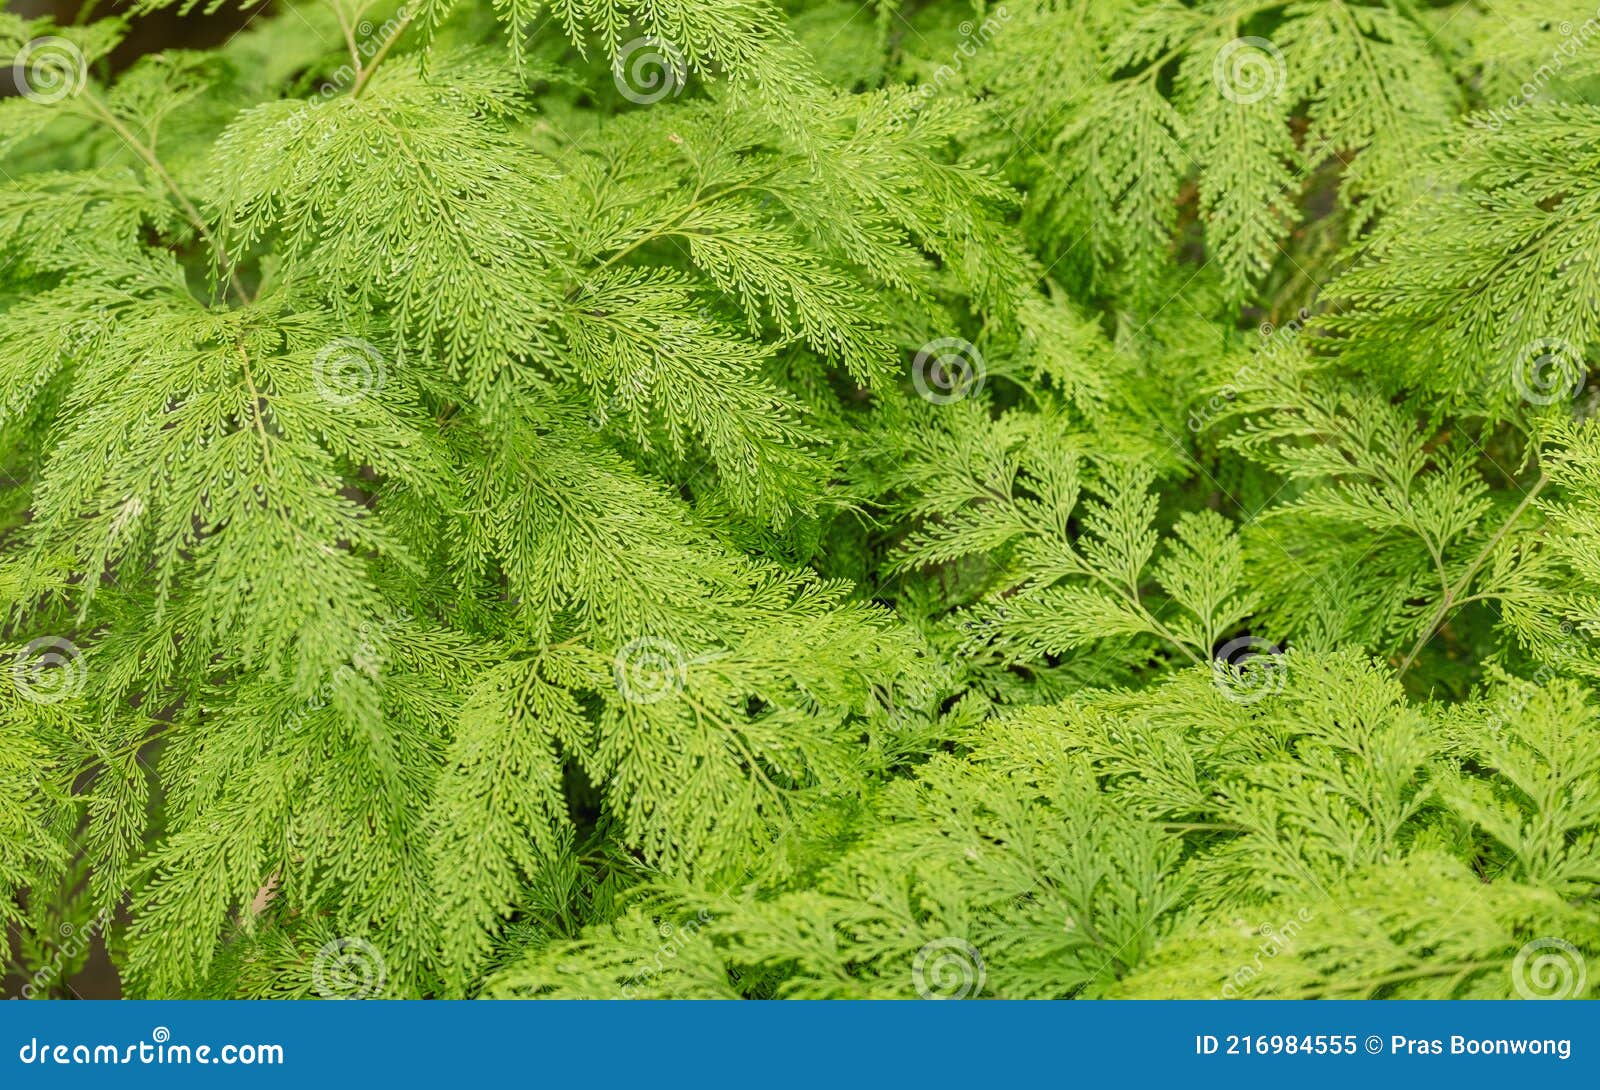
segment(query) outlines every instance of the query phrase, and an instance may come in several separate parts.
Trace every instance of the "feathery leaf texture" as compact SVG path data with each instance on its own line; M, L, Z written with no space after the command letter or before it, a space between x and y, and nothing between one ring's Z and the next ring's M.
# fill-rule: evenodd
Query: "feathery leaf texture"
M78 27L0 14L0 58L20 84L0 106L0 914L7 936L6 991L63 993L49 939L61 922L96 919L128 997L1485 997L1599 994L1600 752L1600 431L1586 362L1600 345L1600 18L1576 4L1326 0L1007 0L1007 4L589 0L285 0L220 47L123 59L127 32L149 9L214 10L193 0L154 0Z

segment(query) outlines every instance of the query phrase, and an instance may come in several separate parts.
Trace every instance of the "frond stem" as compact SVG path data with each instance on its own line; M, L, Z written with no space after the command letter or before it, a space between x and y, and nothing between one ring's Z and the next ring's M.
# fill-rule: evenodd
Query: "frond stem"
M222 243L210 229L201 213L182 190L151 147L142 142L109 108L100 98L85 88L79 96L104 123L141 159L172 195L185 217L211 249L218 265L226 269L231 288L242 303L248 305L254 301L239 279L236 268Z
M415 5L407 9L391 35L379 48L367 66L359 68L357 78L351 92L351 99L359 98L373 75L383 62L392 48L408 28L415 15Z
M1446 588L1439 605L1398 668L1397 674L1402 677L1409 669L1451 609L1460 603L1460 599L1492 552L1550 481L1549 475L1542 473L1508 517L1489 539L1457 581Z
M352 61L358 74L363 66L351 19L347 18L340 0L329 0L329 5L333 11L338 22Z

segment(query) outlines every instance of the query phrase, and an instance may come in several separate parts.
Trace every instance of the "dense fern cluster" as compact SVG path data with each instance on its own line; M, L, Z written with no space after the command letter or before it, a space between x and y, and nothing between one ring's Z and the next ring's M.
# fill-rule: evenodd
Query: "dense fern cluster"
M66 995L90 950L104 946L130 997L1568 997L1599 994L1600 746L1600 435L1585 362L1600 343L1600 14L1591 3L1199 0L801 1L280 0L219 48L110 59L137 14L59 24L0 15L16 93L0 99L0 894L10 994Z

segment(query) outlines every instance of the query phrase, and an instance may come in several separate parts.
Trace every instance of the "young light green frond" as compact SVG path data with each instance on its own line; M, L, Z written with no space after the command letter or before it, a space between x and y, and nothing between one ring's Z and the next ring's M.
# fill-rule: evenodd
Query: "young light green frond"
M445 761L430 815L434 887L439 891L442 946L450 960L444 968L454 993L469 991L492 945L493 930L512 912L528 875L569 849L570 829L563 788L560 752L582 752L589 729L574 694L541 678L536 662L508 662L482 676L462 710Z
M0 480L0 989L139 998L1486 998L1596 995L1600 874L1600 432L1587 361L1599 347L1600 14L1563 3L1378 0L874 0L296 0L224 13L214 0L145 0L81 27L0 15L0 24Z
M235 250L266 242L282 247L282 282L316 287L343 318L383 305L408 356L425 364L438 358L479 397L504 397L497 384L503 373L542 341L541 325L555 308L559 293L545 256L552 242L541 209L547 206L550 170L528 159L501 124L521 95L516 79L478 56L452 58L448 83L402 57L383 67L360 97L270 103L245 112L220 138L210 185L224 232ZM374 155L386 163L382 171L365 168Z
M1353 360L1390 359L1400 378L1453 400L1483 402L1496 416L1571 401L1583 383L1586 355L1600 334L1592 299L1596 291L1595 256L1600 250L1595 211L1600 194L1594 183L1600 112L1591 106L1529 105L1511 127L1481 116L1455 138L1438 168L1449 187L1443 193L1422 199L1386 223L1363 254L1366 260L1333 285L1334 300L1347 311L1328 324L1350 338Z

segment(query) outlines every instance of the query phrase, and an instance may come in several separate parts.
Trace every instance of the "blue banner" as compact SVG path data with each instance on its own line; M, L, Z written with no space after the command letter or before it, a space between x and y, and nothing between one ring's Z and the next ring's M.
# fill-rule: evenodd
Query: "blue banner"
M1183 1086L1376 1086L1448 1079L1450 1085L1508 1085L1508 1079L1558 1079L1557 1085L1595 1085L1600 1078L1598 1008L1581 1002L1197 1002L735 1003L352 1003L0 1002L0 1086L66 1085L323 1084L352 1079L417 1087L437 1080L514 1079L517 1086L599 1081L606 1085L745 1084L760 1087L1004 1086L1031 1079L1041 1086L1088 1085L1093 1080L1182 1080Z

